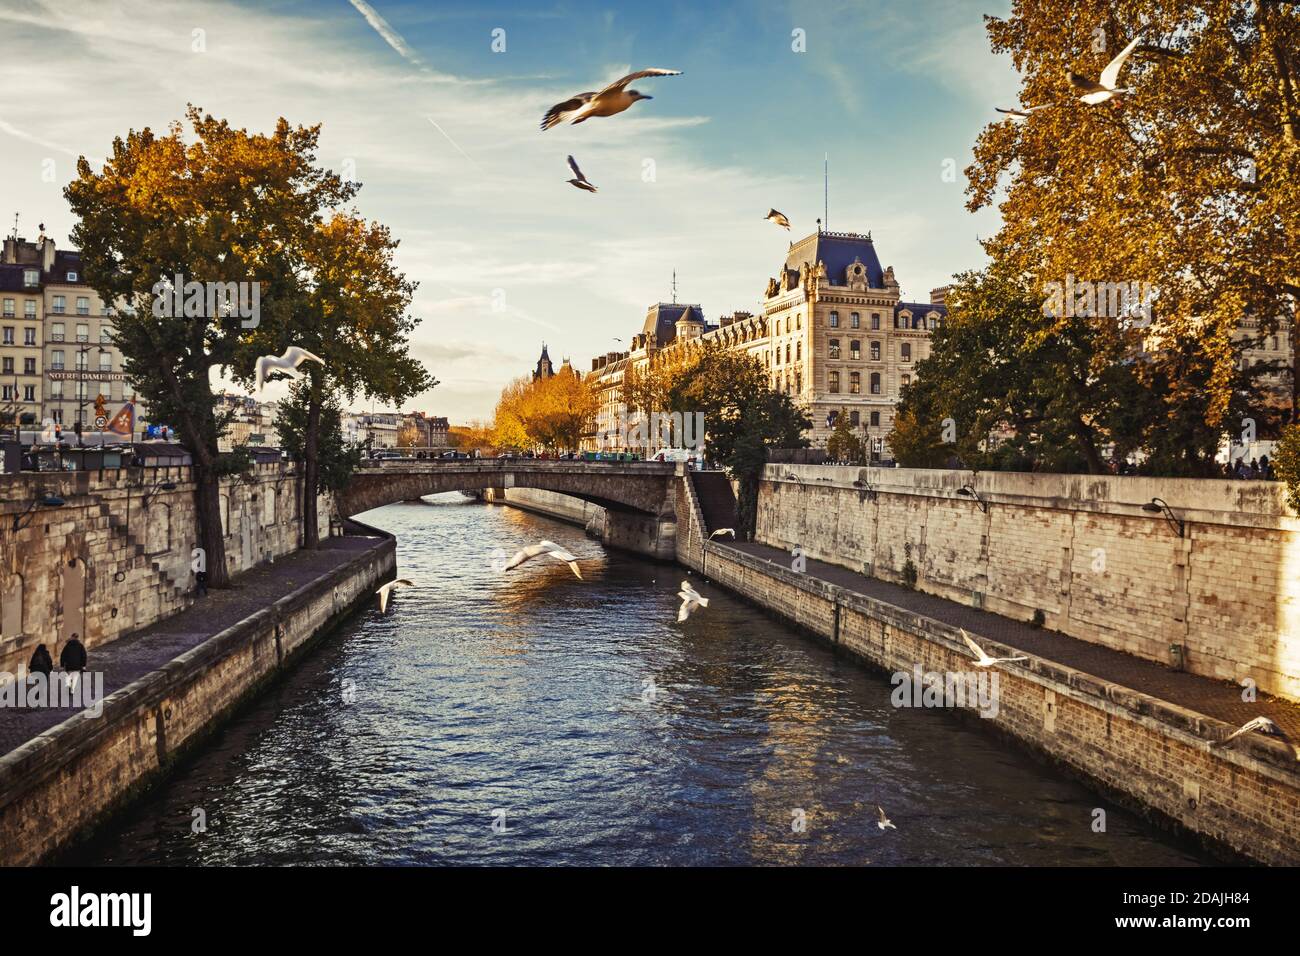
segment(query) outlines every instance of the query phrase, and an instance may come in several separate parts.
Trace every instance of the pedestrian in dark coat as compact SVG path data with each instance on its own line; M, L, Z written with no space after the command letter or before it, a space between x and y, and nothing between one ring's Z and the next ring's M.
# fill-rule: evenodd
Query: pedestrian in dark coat
M87 663L87 651L75 632L61 651L60 664L63 670L70 672L77 672L84 671Z
M39 673L48 677L53 668L53 662L50 654L45 645L41 643L36 648L29 662L28 669L29 673Z

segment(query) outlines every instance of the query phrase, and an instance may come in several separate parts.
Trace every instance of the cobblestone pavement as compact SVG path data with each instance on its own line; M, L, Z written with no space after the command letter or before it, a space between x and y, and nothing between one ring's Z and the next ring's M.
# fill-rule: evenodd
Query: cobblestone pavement
M1257 702L1247 703L1241 699L1242 688L1236 684L1172 669L1171 667L989 612L865 576L846 568L807 558L806 574L952 626L964 627L978 643L981 636L1028 653L1237 726L1261 714L1269 717L1300 743L1300 705L1259 693ZM720 544L788 567L791 559L787 551L753 542L724 543Z
M378 538L359 536L334 537L322 542L320 550L296 552L238 575L229 589L213 590L186 610L115 641L88 649L87 678L102 671L104 697L164 664L312 580L336 568L377 543ZM75 708L24 708L0 707L0 753L7 753L77 712Z

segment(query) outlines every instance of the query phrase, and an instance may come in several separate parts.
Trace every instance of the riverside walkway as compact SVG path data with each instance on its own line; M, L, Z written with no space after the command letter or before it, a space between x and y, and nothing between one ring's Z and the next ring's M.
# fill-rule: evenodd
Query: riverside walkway
M105 697L151 672L300 587L340 567L384 539L354 534L322 540L319 550L299 551L237 575L228 589L211 590L189 608L110 643L89 647L86 680L101 672ZM0 707L0 753L8 753L76 713L78 708L20 708Z
M808 558L805 573L814 578L952 626L965 628L979 644L986 639L1006 645L1015 652L1025 652L1238 727L1256 716L1268 716L1295 740L1300 740L1300 704L1260 693L1256 702L1242 701L1242 686L1178 670L1149 660L935 596L862 575L847 568ZM753 542L711 542L712 547L733 549L788 568L791 555L782 549ZM1017 665L1001 665L1013 670Z

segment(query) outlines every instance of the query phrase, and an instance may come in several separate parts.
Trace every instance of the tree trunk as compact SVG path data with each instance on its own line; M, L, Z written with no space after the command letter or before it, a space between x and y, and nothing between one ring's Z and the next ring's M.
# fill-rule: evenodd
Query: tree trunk
M759 481L758 476L740 475L738 481L738 490L736 506L737 526L737 535L740 540L752 540L755 533L756 527Z
M208 587L223 588L229 586L229 574L227 566L220 502L220 479L209 463L202 462L201 456L196 455L193 466L196 488L195 493L199 535L204 554L204 560Z
M318 512L319 428L321 413L321 402L318 386L314 377L309 399L307 424L304 439L303 526L303 546L306 550L319 548Z

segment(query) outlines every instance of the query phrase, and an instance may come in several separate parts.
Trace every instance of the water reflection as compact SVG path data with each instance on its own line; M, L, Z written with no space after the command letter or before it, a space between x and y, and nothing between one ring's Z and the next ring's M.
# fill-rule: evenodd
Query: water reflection
M1071 864L1179 865L1203 859L1038 762L945 712L891 708L889 683L709 584L696 584L712 603L680 626L675 622L681 569L606 551L573 526L451 495L379 509L364 518L399 535L399 572L417 586L396 591L389 616L364 610L100 837L72 854L68 862L213 864L846 864L899 865ZM580 557L585 582L558 561L540 557L503 576L492 568L492 555L550 538ZM899 829L882 833L876 826L876 804L884 806ZM1093 807L1108 809L1107 833L1091 832ZM206 812L207 832L193 833L196 808ZM497 811L505 811L505 833L492 830ZM801 810L806 829L791 828Z

